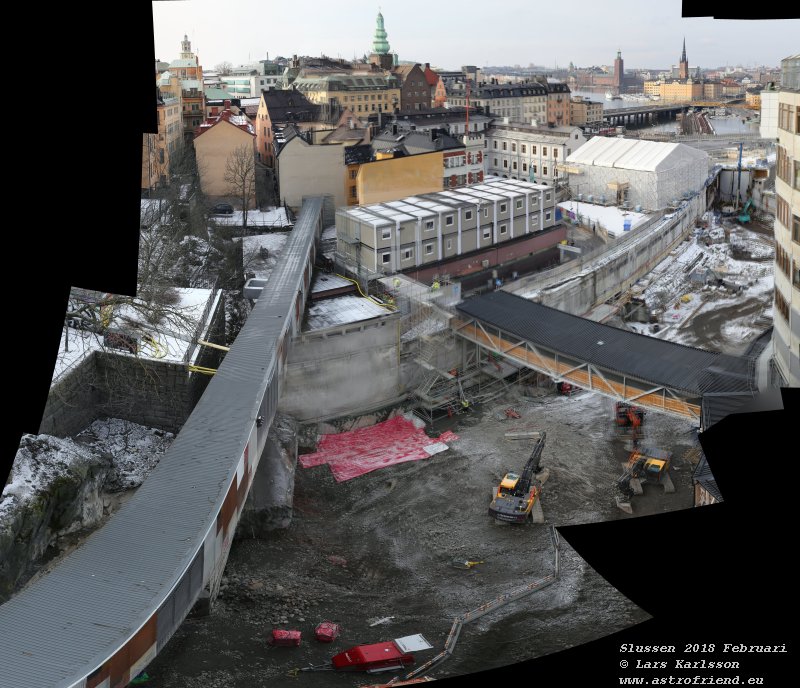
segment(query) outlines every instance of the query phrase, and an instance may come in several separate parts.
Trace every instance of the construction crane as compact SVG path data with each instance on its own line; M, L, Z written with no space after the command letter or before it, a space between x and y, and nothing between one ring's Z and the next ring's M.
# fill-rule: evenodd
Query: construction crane
M508 472L501 481L488 509L488 513L498 520L513 523L523 523L532 517L532 510L541 493L541 482L538 478L534 480L540 472L539 465L546 438L546 432L536 433L536 443L530 456L523 469L521 475L513 472Z

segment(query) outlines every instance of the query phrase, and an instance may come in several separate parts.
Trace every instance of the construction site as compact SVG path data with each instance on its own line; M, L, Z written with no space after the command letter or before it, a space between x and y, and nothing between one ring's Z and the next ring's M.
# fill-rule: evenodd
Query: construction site
M498 667L565 649L643 621L649 617L596 574L550 527L656 514L694 507L693 470L700 457L696 422L651 412L630 415L610 399L559 382L457 340L447 322L448 306L459 298L459 287L442 278L434 289L394 276L385 285L400 313L401 365L412 369L413 392L406 404L369 414L300 425L286 416L275 421L275 435L289 458L297 451L290 527L256 538L240 525L212 616L187 619L147 671L161 685L169 687L247 685L361 686L398 678L442 678ZM414 665L398 664L395 671L377 678L334 670L336 652L421 633L430 647L414 653ZM323 621L335 625L338 634L332 645L314 639L315 630ZM268 642L275 628L294 633L290 648ZM654 463L661 460L662 475L648 481Z

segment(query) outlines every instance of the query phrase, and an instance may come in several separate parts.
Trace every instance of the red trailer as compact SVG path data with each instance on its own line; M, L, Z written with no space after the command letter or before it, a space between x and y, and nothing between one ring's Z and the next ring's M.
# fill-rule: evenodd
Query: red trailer
M410 665L415 661L411 651L430 649L433 647L420 633L389 641L379 643L355 646L343 652L336 655L332 658L332 667L338 671L365 671L369 673L398 670Z

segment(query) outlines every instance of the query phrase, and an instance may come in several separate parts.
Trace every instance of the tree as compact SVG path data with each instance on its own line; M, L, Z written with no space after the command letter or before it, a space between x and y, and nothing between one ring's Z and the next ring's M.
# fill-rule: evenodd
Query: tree
M243 222L243 229L246 230L249 206L255 195L255 163L253 147L248 142L237 147L229 154L226 165L224 180L228 186L228 193L239 198L242 204Z
M229 61L224 61L214 66L215 70L218 74L223 76L231 74L233 66Z

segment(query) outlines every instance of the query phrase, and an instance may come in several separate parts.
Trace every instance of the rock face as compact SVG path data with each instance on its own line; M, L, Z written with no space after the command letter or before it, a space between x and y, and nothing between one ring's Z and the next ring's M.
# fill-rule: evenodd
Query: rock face
M22 438L8 482L0 497L0 603L6 600L26 580L43 557L53 552L53 546L61 537L97 528L108 514L112 494L137 487L157 463L175 436L170 433L117 419L97 420L74 439L53 437L49 435L26 435Z
M71 440L42 435L26 435L22 439L10 478L0 502L0 601L5 601L13 591L16 584L26 572L32 562L41 558L57 536L95 526L103 517L103 486L112 468L111 456L93 452Z
M290 417L277 414L270 429L264 451L262 455L236 531L237 537L260 537L272 530L288 528L291 522L292 516L295 470L297 459L297 422Z

